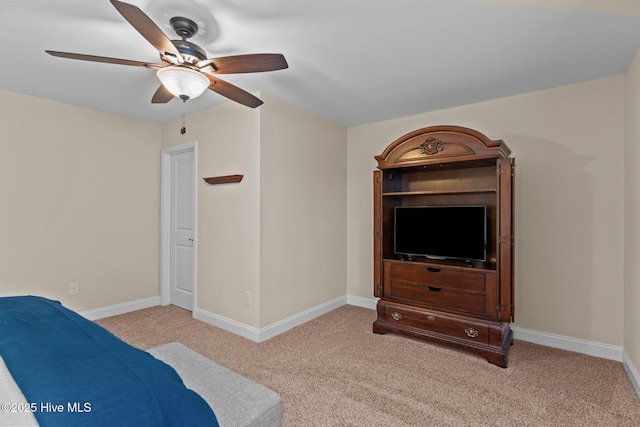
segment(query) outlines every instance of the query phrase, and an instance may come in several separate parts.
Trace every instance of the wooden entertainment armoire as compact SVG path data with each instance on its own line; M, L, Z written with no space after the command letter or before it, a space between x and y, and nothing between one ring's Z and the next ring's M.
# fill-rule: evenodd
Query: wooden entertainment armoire
M509 325L514 316L514 159L510 157L510 150L502 140L491 140L475 130L456 126L433 126L411 132L394 141L376 158L379 170L374 171L374 295L380 298L377 304L377 319L373 324L373 333L393 332L463 349L478 354L497 366L506 367L509 348L514 339ZM444 259L399 256L394 250L394 212L396 206L430 207L435 206L486 206L486 247L484 260ZM439 227L439 223L424 223L419 226L427 229Z

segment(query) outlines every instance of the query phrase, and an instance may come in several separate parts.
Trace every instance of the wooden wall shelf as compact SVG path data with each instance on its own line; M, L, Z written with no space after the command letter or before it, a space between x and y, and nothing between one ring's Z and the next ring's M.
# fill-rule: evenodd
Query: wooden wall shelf
M234 183L242 181L243 177L243 175L229 175L225 176L221 176L215 177L203 178L204 181L211 185L220 184L230 183Z

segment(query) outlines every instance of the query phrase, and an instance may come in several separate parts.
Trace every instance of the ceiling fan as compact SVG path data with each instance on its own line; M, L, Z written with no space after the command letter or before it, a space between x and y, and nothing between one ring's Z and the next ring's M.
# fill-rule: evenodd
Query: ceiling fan
M247 54L207 59L207 54L201 47L186 40L198 32L198 25L193 21L184 17L174 17L169 21L172 27L181 40L170 40L154 22L136 6L116 0L110 0L119 13L152 45L159 51L161 63L153 63L106 57L46 50L48 54L59 57L80 60L143 67L157 70L157 75L162 83L153 96L152 103L165 103L176 97L184 101L200 96L207 88L231 100L252 108L257 107L263 103L260 99L240 88L218 78L218 74L252 73L278 70L289 68L283 54Z

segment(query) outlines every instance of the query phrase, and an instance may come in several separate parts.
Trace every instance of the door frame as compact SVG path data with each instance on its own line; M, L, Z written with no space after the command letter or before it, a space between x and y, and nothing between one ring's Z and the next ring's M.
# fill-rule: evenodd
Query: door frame
M194 189L193 211L194 215L193 221L194 227L194 268L193 309L192 313L195 313L197 297L197 256L198 252L197 247L198 240L197 227L197 205L198 194L197 190L198 178L197 162L198 156L198 150L197 141L187 143L162 149L161 154L161 221L160 240L161 244L160 277L161 285L160 299L161 305L170 305L171 287L170 281L171 275L170 247L171 243L170 239L171 233L170 227L171 221L171 187L172 155L193 151Z

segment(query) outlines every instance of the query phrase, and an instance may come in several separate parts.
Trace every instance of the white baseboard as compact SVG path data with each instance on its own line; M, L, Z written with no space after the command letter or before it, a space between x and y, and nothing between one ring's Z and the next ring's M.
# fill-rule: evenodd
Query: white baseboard
M243 337L253 341L259 342L259 337L260 331L259 329L220 315L204 310L200 308L196 308L193 313L194 318L219 328Z
M89 320L96 320L125 313L160 305L160 297L158 296L128 302L92 310L82 312L78 313Z
M378 299L361 297L352 295L346 295L327 302L289 317L263 328L256 328L234 320L197 308L194 312L194 317L215 326L257 342L261 342L347 304L365 308L375 310ZM551 347L618 361L623 361L624 352L622 347L609 345L575 338L521 328L511 325L515 339L531 342ZM160 305L160 297L156 296L82 312L80 314L90 320L95 320L155 306ZM636 378L638 374L628 357L625 366L630 365L631 372L635 372Z
M640 375L638 371L634 365L626 351L623 348L622 355L622 362L626 372L638 395L640 398Z
M514 334L514 338L517 339L551 347L575 352L616 361L622 361L623 347L616 346L559 335L520 328L512 325L511 328Z
M368 298L351 295L347 295L347 304L350 305L376 310L377 306L378 298Z
M287 318L270 325L260 330L259 342L266 340L295 327L307 322L347 304L347 300L346 296L342 296Z
M619 361L623 361L623 348L621 347L569 337L525 329L511 325L514 334L514 338L517 339L551 347L580 353L612 360ZM348 295L347 300L348 304L371 309L376 309L378 298L367 298Z
M194 313L195 318L220 328L244 337L256 342L261 342L327 313L335 309L347 304L347 297L343 296L304 311L263 328L256 328L213 313L200 309L196 309Z
M352 295L346 295L327 302L289 317L263 328L256 328L199 308L194 311L194 318L256 342L261 342L327 313L346 304L375 310L378 299L361 297ZM517 327L511 325L515 339L560 349L622 362L625 369L639 397L640 395L640 374L624 349L621 347ZM87 311L79 313L84 317L90 320L95 320L155 306L160 305L160 297L157 296Z

